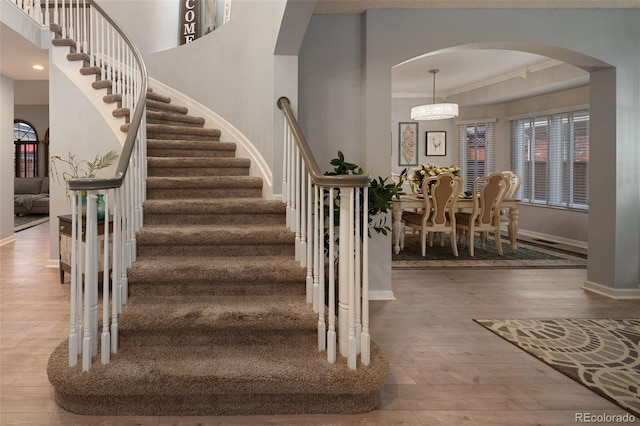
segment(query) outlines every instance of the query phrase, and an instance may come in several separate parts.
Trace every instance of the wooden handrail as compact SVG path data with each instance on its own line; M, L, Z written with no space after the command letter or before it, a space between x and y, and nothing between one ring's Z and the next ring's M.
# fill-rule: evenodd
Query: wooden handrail
M124 181L132 153L135 146L137 135L143 116L146 104L147 91L148 87L148 76L145 64L139 51L126 33L102 8L97 5L95 1L90 0L89 2L113 27L121 36L123 40L129 46L140 69L141 75L141 83L140 92L130 124L129 130L127 134L115 173L112 177L104 178L76 178L68 180L68 186L70 190L99 190L116 188L121 187Z
M288 97L280 97L277 102L278 107L282 110L293 133L296 142L314 184L327 187L367 187L371 180L370 176L358 175L349 175L327 176L321 173L317 163L309 147L305 137L290 107L290 103Z

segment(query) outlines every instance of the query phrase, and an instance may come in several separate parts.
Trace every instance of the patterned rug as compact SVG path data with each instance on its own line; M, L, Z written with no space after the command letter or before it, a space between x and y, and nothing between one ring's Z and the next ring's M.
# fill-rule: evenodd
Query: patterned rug
M49 215L37 215L28 215L14 216L14 233L37 225L49 221Z
M551 268L587 268L587 259L585 255L518 240L518 249L513 253L508 239L502 239L503 256L498 255L495 244L492 238L487 241L485 249L481 248L479 235L475 239L475 257L469 256L467 247L464 242L458 242L458 257L453 256L448 235L444 235L444 247L436 240L431 248L427 245L426 257L422 257L421 252L420 238L418 234L414 235L409 234L405 235L405 247L397 254L392 253L392 268L397 269L414 269L423 268L432 269L455 268L463 269L468 268L530 268L534 267Z
M476 320L477 323L544 362L574 380L615 403L632 414L640 417L640 319L554 319L536 320L532 319L496 320Z

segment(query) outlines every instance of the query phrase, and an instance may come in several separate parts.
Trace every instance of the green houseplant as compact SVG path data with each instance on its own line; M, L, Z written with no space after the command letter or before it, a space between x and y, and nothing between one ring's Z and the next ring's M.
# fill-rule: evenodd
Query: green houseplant
M389 177L384 178L380 177L372 179L368 188L368 220L369 228L374 230L378 234L388 235L392 228L388 225L386 215L381 215L390 211L393 197L399 198L408 169L404 169L401 174L398 182L389 181ZM364 171L359 165L346 161L343 153L338 150L337 157L331 160L330 164L334 167L333 171L327 172L324 174L328 176L347 175L363 175ZM339 225L339 196L334 193L335 204L334 219L335 225Z

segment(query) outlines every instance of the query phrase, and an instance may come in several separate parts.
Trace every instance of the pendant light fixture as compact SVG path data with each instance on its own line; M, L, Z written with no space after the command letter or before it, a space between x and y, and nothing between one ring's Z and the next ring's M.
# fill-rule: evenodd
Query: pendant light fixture
M458 116L458 105L453 103L436 103L435 88L435 77L439 70L440 69L432 69L428 72L433 75L433 104L422 105L416 106L411 108L411 120L436 120L449 119Z

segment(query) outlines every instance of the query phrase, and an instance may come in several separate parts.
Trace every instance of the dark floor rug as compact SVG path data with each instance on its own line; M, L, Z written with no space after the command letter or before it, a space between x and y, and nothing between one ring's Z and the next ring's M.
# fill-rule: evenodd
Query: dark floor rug
M480 237L476 236L475 240L474 257L470 256L464 240L458 242L458 258L453 255L448 235L444 235L444 247L437 239L431 247L427 244L426 256L422 258L420 239L418 234L413 235L409 233L405 236L405 247L397 254L392 254L392 268L397 269L410 269L427 268L432 269L455 268L476 268L480 267L489 268L530 268L534 267L551 268L587 268L587 259L586 255L519 240L517 242L517 249L514 253L507 238L502 238L503 256L498 255L495 244L491 237L487 242L485 248L481 248Z
M636 416L640 416L640 319L523 319L501 320L491 319L485 320L475 319L477 323L544 362L574 380L613 402Z
M48 221L50 216L46 215L38 215L34 214L32 215L26 215L14 216L14 232L18 232Z

